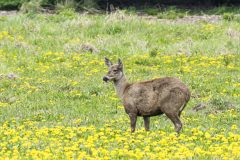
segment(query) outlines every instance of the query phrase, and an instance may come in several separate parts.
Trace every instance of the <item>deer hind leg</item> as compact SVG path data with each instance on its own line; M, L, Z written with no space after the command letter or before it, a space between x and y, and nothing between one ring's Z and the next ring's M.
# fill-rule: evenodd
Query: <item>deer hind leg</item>
M178 114L166 114L167 117L171 120L175 127L175 131L179 134L182 127L182 124L178 116Z
M150 117L144 117L146 116L143 117L144 121L145 130L148 131L149 131L150 126L149 128L150 121Z
M186 105L186 104L187 103L183 104L179 110L178 115L179 119L180 117L182 112Z
M137 118L137 114L129 113L130 120L131 126L131 132L134 132L135 130Z

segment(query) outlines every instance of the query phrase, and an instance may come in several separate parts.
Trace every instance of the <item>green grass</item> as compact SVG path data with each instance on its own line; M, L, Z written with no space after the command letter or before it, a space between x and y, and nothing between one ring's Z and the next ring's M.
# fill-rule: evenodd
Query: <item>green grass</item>
M206 145L199 132L210 132L212 136L222 134L228 138L229 133L235 133L239 136L231 127L235 125L239 128L240 92L240 84L239 80L240 70L240 23L236 21L221 20L213 24L204 22L192 23L166 23L161 21L145 19L134 15L127 15L121 11L108 15L79 15L70 11L57 15L21 15L0 17L0 61L0 121L2 128L7 130L16 129L21 137L19 126L26 125L23 134L27 130L32 131L55 127L59 125L66 127L88 127L87 133L82 132L79 136L84 138L104 130L105 134L106 124L110 126L113 133L129 136L129 121L116 94L112 84L103 83L102 78L107 72L107 68L104 64L104 56L116 61L120 57L123 61L127 77L132 82L167 76L179 77L182 81L188 85L192 93L191 99L185 110L183 117L184 127L182 134L191 137L196 134L198 139L192 143L208 151L210 144ZM172 135L173 127L171 123L165 116L152 118L150 135L164 130L167 135L161 133L160 137L155 135L157 139L169 138L168 134ZM206 109L196 112L192 111L193 107L200 103L207 103ZM33 148L40 151L49 144L44 139L40 146L34 146L27 148L33 152ZM94 46L99 52L92 52L82 48L86 45ZM143 121L139 118L137 125L138 131L143 127ZM22 157L26 156L25 150L20 146L19 151ZM178 142L184 146L190 144L186 141L181 141L181 136ZM130 146L134 149L143 149L142 145ZM204 154L192 157L196 159L204 159ZM14 73L18 78L9 78L9 73ZM7 143L6 138L0 138L0 142ZM88 129L92 124L97 132ZM32 122L37 123L33 128L28 124ZM92 152L87 149L86 153L93 157ZM149 138L145 132L137 133ZM70 132L67 128L65 135L69 136ZM0 135L8 135L1 130ZM145 158L152 157L146 153ZM30 142L35 144L34 137ZM219 142L212 140L213 145ZM105 146L111 147L112 142ZM103 151L99 156L104 157ZM51 143L55 143L49 136ZM9 150L15 146L8 146ZM1 154L11 158L8 154ZM125 155L119 159L129 157ZM211 159L213 155L206 155ZM75 134L76 129L72 128ZM67 158L63 156L58 158ZM11 122L13 118L15 122Z

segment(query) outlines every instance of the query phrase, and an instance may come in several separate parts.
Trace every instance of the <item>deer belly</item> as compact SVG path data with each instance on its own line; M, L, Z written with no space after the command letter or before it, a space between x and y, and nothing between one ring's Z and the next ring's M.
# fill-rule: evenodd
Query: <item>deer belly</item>
M159 115L163 113L158 107L151 107L147 106L145 107L139 106L141 107L137 106L138 114L138 116L154 116Z
M156 94L151 94L153 95L149 95L144 97L140 97L135 101L135 105L137 109L139 117L140 116L153 116L157 115L162 114L162 112L158 106L157 99L158 101L157 96L154 95Z

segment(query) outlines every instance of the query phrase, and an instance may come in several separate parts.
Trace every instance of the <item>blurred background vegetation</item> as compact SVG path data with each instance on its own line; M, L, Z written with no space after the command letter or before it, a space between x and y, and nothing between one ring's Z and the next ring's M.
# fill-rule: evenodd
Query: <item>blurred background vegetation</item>
M240 0L0 0L0 9L20 9L22 5L26 5L26 4L30 3L30 5L34 5L38 4L43 7L47 7L54 8L60 5L74 6L77 9L81 9L92 8L104 10L106 9L110 9L111 4L112 5L116 7L124 8L129 7L137 7L135 8L147 7L151 6L158 7L161 5L169 5L192 6L209 6L230 5L235 5L240 4Z

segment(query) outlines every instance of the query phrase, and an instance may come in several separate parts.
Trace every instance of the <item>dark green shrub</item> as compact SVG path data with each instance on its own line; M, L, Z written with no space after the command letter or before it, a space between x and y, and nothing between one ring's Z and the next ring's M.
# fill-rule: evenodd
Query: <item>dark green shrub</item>
M224 13L223 15L223 19L228 21L232 21L234 18L234 14L232 13Z
M18 9L25 3L30 2L30 0L0 0L0 9ZM53 5L57 4L57 0L41 0L40 3L42 5ZM33 3L35 2L34 0Z
M19 5L20 7L22 3L26 1L27 0L0 0L0 9L14 9L15 7L15 9L19 7Z
M73 19L77 17L77 14L73 8L67 8L65 9L64 9L59 12L58 11L59 16L64 17L68 19Z
M234 20L239 23L240 23L240 15L235 15Z
M41 3L43 5L53 5L57 4L58 1L56 0L42 0Z
M126 9L126 13L136 13L137 10L136 7L131 7L133 6L129 7Z
M148 8L144 9L144 12L148 14L149 15L155 16L156 15L159 13L159 9L157 8Z
M77 12L76 14L75 9L71 8L64 8L59 10L56 12L58 13L48 17L49 19L50 20L56 22L62 22L68 20L72 20L76 18L77 16Z
M150 56L152 57L156 57L158 52L158 49L156 48L152 49L150 52Z
M75 0L63 0L65 1L61 1L56 4L56 9L58 13L63 12L70 12L68 11L72 12L69 10L74 10L76 9L78 5ZM65 13L68 14L70 13Z
M173 19L182 18L186 16L186 14L187 16L189 11L181 9L179 9L174 6L172 7L170 7L158 14L157 17L161 19Z
M163 12L158 14L157 17L160 19L174 19L178 18L178 16L175 10L168 10L170 11Z
M87 8L98 8L98 0L83 0L78 2L83 2L81 3L80 3L80 7Z
M39 13L41 10L41 1L39 0L32 0L28 2L24 2L21 6L20 11L24 13L34 14L35 13Z

